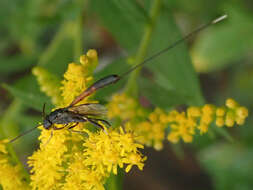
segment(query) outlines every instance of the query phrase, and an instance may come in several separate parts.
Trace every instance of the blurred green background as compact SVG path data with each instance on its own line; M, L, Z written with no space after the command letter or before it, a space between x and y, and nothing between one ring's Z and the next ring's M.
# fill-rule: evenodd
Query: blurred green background
M41 111L43 103L47 102L48 112L52 106L48 97L40 91L36 79L31 73L31 69L35 66L40 66L45 68L61 80L69 62L78 61L80 55L85 53L90 48L97 49L99 56L99 66L96 71L95 78L99 78L108 74L118 74L123 72L136 57L140 56L140 47L144 40L147 46L145 57L165 47L198 26L211 20L223 14L228 14L228 19L204 31L155 60L147 66L138 80L141 97L148 100L149 105L157 106L167 109L175 108L181 105L202 105L206 102L218 105L222 105L227 97L235 98L238 102L252 110L253 95L252 91L253 83L253 2L249 0L213 0L172 1L162 0L130 0L126 1L112 0L103 1L99 0L78 0L74 1L66 0L13 0L11 1L0 1L0 79L1 83L0 92L0 138L6 138L13 137L22 132L35 126L41 119ZM250 116L243 127L237 127L228 130L231 136L221 131L214 131L208 135L197 137L193 144L170 145L166 142L163 151L157 152L148 148L144 150L148 157L143 173L133 169L124 180L124 189L161 189L193 190L210 189L249 190L253 188L253 139L252 120ZM38 147L38 131L22 138L13 145L21 159L25 162L27 157ZM109 101L110 95L124 87L125 80L116 85L102 90L95 96L102 103ZM152 11L156 5L156 11L152 17ZM143 39L148 32L148 40Z

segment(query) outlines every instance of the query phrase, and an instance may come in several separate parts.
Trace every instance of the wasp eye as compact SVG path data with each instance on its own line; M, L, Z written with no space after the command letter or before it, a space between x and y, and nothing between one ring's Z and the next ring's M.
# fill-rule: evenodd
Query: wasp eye
M52 124L49 120L45 119L43 122L43 127L46 129L50 129L50 128Z

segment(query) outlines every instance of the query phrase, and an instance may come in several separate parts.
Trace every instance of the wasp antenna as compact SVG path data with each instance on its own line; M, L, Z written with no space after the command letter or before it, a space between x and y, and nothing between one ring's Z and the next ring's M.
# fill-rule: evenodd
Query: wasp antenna
M45 112L46 104L46 103L44 103L43 105L43 109L42 116L44 120L46 116Z
M167 47L157 52L151 56L147 58L142 62L131 68L127 71L121 74L120 77L121 78L127 75L136 69L142 66L152 60L164 53L172 49L179 44L183 42L191 37L195 34L198 33L203 30L214 24L218 23L218 22L222 21L227 18L227 15L223 15L223 16L217 18L203 25L202 25L186 35L180 39L176 41Z
M21 134L9 141L9 143L11 143L15 141L19 138L29 133L35 129L39 127L40 126L36 126L36 127L30 129Z

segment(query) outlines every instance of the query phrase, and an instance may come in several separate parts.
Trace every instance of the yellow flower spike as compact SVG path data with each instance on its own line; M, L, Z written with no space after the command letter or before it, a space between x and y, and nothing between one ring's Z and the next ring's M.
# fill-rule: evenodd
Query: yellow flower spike
M80 55L80 60L79 60L82 65L84 65L88 64L89 61L87 55L82 55L81 57Z
M238 103L234 100L230 98L226 100L226 106L231 109L235 109L238 105Z
M222 117L217 117L216 120L216 125L219 127L223 127L225 123L224 118Z
M239 107L236 109L236 113L237 117L244 119L244 118L248 117L248 109L244 107Z
M63 163L63 155L67 152L67 148L65 144L65 139L66 139L64 131L54 131L54 135L52 139L51 136L51 131L43 129L41 126L42 132L39 138L41 140L40 149L36 151L33 155L28 158L28 165L33 168L31 170L33 174L31 176L31 186L35 189L41 190L46 189L56 189L60 186L60 182L64 175L64 169L62 165ZM51 139L48 141L50 137Z
M152 112L149 116L149 120L154 123L156 123L158 120L158 115L154 112Z
M129 155L129 159L124 161L128 164L128 165L125 170L127 172L129 172L131 169L133 165L135 165L141 170L143 170L144 165L143 163L146 159L146 157L143 157L142 159L141 155L137 154L133 154L133 153Z
M201 115L201 109L198 107L189 107L187 110L187 116L192 117L200 117Z
M88 49L87 56L87 57L91 59L91 60L96 62L98 59L97 51L94 49L90 49L89 51Z
M228 127L232 127L234 125L235 121L235 115L233 111L228 111L225 118L225 125Z
M172 132L168 134L167 139L169 141L173 143L178 143L179 141L179 134L176 132Z
M140 110L143 110L137 102L136 100L130 97L125 94L115 94L112 98L112 99L108 105L108 113L107 113L109 118L113 118L114 117L119 118L124 121L125 120L127 120L138 117L142 117L144 116L144 112Z
M52 139L51 137L51 130L42 129L42 132L39 138L41 140L40 149L33 154L29 159L28 164L32 168L31 183L32 188L38 190L43 189L59 189L63 186L67 188L67 181L64 182L66 170L71 171L71 165L69 165L69 168L65 168L65 162L76 160L72 157L77 153L82 155L82 150L80 144L84 137L80 135L76 134L71 134L66 130L54 130ZM97 58L94 53L90 52L88 57L88 61L85 65L80 64L70 63L67 70L64 75L64 79L62 82L62 87L57 88L60 90L62 98L61 102L57 104L57 107L63 107L67 105L77 96L85 89L86 89L92 80L91 71L93 71L95 66L97 63ZM80 124L74 129L87 132L82 128L85 124ZM88 189L85 185L86 181L78 179L79 181L84 189ZM86 99L79 103L86 103ZM103 186L102 181L99 186ZM92 189L94 184L89 188ZM62 128L62 125L57 126ZM68 150L69 147L72 150ZM85 166L82 162L81 164ZM85 171L87 172L87 168ZM72 179L74 180L74 176Z
M89 74L87 70L87 69L89 66L84 67L84 66L73 63L72 63L68 65L68 68L64 75L64 80L62 81L62 85L64 86L61 87L63 100L63 106L66 106L85 89L87 88L91 80L91 78L90 76L86 76ZM88 100L87 99L86 97L84 100L79 103L84 103Z
M201 107L189 107L186 112L179 112L175 110L168 113L161 109L157 108L152 112L141 107L137 100L125 94L115 94L108 106L108 118L117 117L118 121L124 123L125 131L122 127L108 129L106 134L102 129L95 132L88 131L83 124L76 126L75 130L82 131L87 133L87 137L77 134L75 135L66 130L54 131L54 136L46 146L44 146L50 137L50 131L44 130L39 138L41 142L40 150L34 153L29 159L28 165L32 167L31 183L32 189L50 189L55 190L62 189L66 190L71 189L104 190L103 185L111 173L117 174L118 168L124 168L128 173L135 164L142 171L146 158L138 150L143 149L143 145L152 146L157 150L162 149L165 136L166 128L170 126L170 131L166 138L172 143L176 143L180 140L188 143L192 142L195 134L198 130L202 134L206 133L211 122L216 118L217 125L221 127L225 123L231 125L232 121L242 125L248 114L244 107L236 106L233 107L231 101L227 105L231 107L219 108L208 104ZM96 50L89 50L87 54L80 57L80 64L70 63L68 69L64 75L64 79L60 88L62 97L61 105L56 105L63 107L67 105L78 95L91 84L93 78L91 74L95 67L98 61ZM88 99L84 99L81 103L86 103ZM46 87L42 86L43 91L47 91ZM230 112L234 114L230 118Z
M86 55L84 55L80 56L80 63L84 66L90 65L89 66L89 70L92 71L93 71L94 67L95 69L98 63L98 59L96 50L91 49L91 50L88 51Z
M168 116L165 114L161 114L159 120L162 122L160 123L167 124L169 121Z
M198 128L200 131L201 136L202 134L207 133L208 129L208 125L203 123L199 125Z
M6 139L4 140L0 140L0 184L4 190L22 189L27 190L25 189L29 189L28 186L27 182L25 180L24 174L22 174L21 169L19 165L15 165L11 164L10 160L10 156L7 151L6 145L8 142L8 140Z
M215 108L215 106L210 104L207 104L203 106L202 110L203 114L207 114L210 115L214 114Z
M239 125L243 125L245 123L245 119L241 118L236 118L236 123Z
M101 174L97 173L99 172L94 172L83 164L82 165L83 158L82 154L79 152L74 154L74 158L73 159L69 164L67 171L68 173L65 179L65 184L64 182L63 190L76 190L83 189L92 190L93 188L98 187L102 188L106 177L108 177Z
M201 118L201 123L208 124L206 125L212 124L210 123L214 120L214 116L207 114L203 114Z
M84 159L83 163L88 167L91 167L93 171L98 171L106 175L112 171L115 174L117 174L117 167L123 167L124 164L128 166L129 165L137 165L138 167L144 165L143 162L142 156L137 149L143 148L143 146L135 142L137 138L133 134L129 132L124 132L120 127L119 131L118 129L111 130L108 131L108 135L101 131L94 133L90 133L88 138L83 145L84 147ZM136 158L133 162L133 156L140 158L137 162Z
M163 148L163 143L158 141L159 142L155 142L154 145L154 149L158 151L162 150Z
M6 144L10 141L7 139L3 139L5 140L0 140L0 153L7 154L8 153L6 149Z
M54 75L43 68L37 66L32 69L32 73L36 76L39 84L40 84L40 88L42 92L47 93L45 94L52 98L52 103L56 105L58 105L62 100L60 88L60 80Z
M183 133L182 138L185 143L191 143L193 140L193 136L188 134L184 134Z
M222 107L220 107L216 109L216 116L219 117L223 117L225 115L226 111L226 109Z

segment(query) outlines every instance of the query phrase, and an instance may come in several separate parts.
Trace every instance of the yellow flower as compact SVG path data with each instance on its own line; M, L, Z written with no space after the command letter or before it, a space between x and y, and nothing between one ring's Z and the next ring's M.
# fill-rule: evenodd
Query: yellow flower
M28 185L26 180L25 182L25 178L23 173L22 175L21 169L19 165L12 165L9 159L10 159L10 155L8 153L6 149L6 143L8 143L8 140L1 140L0 143L0 183L3 189L6 190L12 190L16 189L19 190L23 190L28 189Z
M41 140L40 149L33 154L29 159L28 163L31 168L32 166L31 185L33 189L48 189L52 190L54 189L58 189L62 186L62 182L65 176L65 163L73 153L70 149L74 143L78 144L84 138L77 134L70 134L69 131L63 129L61 130L47 130L42 127L39 127L42 131L39 139ZM67 106L71 101L85 89L86 89L92 78L90 75L94 69L97 63L97 56L94 50L90 50L86 55L81 57L81 64L77 64L73 63L69 64L68 68L64 75L64 79L62 82L62 87L54 86L54 87L61 91L61 97L62 101L55 106L60 107ZM79 129L83 127L83 124L79 124L75 129ZM82 102L83 103L87 101L85 98ZM51 138L51 132L53 132L53 136ZM64 125L60 125L57 127L61 127Z
M237 102L232 99L228 99L226 102L226 106L219 107L209 104L199 107L194 106L188 108L186 112L180 112L173 110L167 113L161 109L157 108L152 112L148 114L138 103L135 99L131 98L125 94L113 95L112 101L108 104L110 118L120 118L122 122L126 122L126 128L133 131L138 137L138 142L148 146L153 146L157 150L162 149L165 136L165 130L168 126L170 129L167 138L171 143L177 143L180 139L188 143L193 141L193 137L198 131L201 135L207 133L210 126L214 120L218 127L226 126L230 127L234 126L235 122L239 125L242 125L248 115L248 110L244 107L239 106ZM138 110L142 110L142 114L138 114Z
M69 105L73 100L76 97L85 89L86 89L93 79L92 75L94 70L97 65L98 61L97 54L95 50L89 50L86 55L82 55L80 58L80 63L82 64L70 63L68 66L68 68L64 75L64 79L62 82L62 87L60 88L62 97L63 97L63 101L61 105L62 107L65 106ZM83 103L87 102L87 101L86 97L84 100L79 103Z
M37 78L39 85L40 83L40 88L42 92L47 93L45 94L52 98L52 103L55 104L60 104L60 103L62 100L62 98L60 94L60 80L54 75L45 69L41 67L34 67L32 70L32 72Z
M59 183L62 179L64 175L63 160L64 153L68 152L65 143L66 139L65 134L66 136L66 130L60 131L54 131L52 139L50 136L51 131L43 129L41 134L39 138L41 140L40 149L35 152L29 159L28 164L31 168L32 166L31 173L32 171L31 180L31 185L33 189L59 189Z
M208 104L201 107L189 107L186 111L180 112L173 110L168 112L158 108L152 111L144 109L137 100L123 93L114 95L108 106L108 118L117 118L118 125L105 130L95 129L95 132L86 127L86 123L80 123L75 128L81 134L73 133L65 129L59 130L46 130L42 127L39 128L42 130L39 140L41 140L40 149L33 154L29 159L28 164L32 168L31 183L32 189L40 190L45 189L55 190L62 189L67 190L71 189L104 190L104 184L111 173L118 174L118 168L124 168L125 172L129 172L133 166L137 166L142 171L146 157L141 154L140 149L144 149L143 145L152 146L157 150L162 149L165 136L171 143L176 143L182 140L187 143L192 142L195 134L198 133L202 134L207 133L211 123L216 123L219 128L225 125L229 127L235 124L242 125L248 115L248 110L240 105L232 99L226 100L226 107L218 107ZM95 50L89 50L86 55L80 56L80 64L73 63L69 64L60 87L57 83L46 84L46 81L50 78L48 73L44 70L40 68L35 68L34 72L40 82L42 90L47 91L48 95L54 98L54 92L57 96L56 107L64 107L69 105L73 100L77 96L90 85L93 79L92 73L98 62L97 54ZM78 104L94 102L86 98ZM5 150L0 142L0 151L4 152ZM57 125L57 127L63 127L63 125ZM121 123L125 130L121 127ZM51 135L53 131L53 138Z
M242 125L248 115L248 111L247 108L240 106L234 99L229 99L225 102L227 107L216 107L213 105L207 104L202 107L189 107L187 110L187 116L184 112L180 113L174 110L168 113L167 120L169 124L171 129L167 137L168 140L173 143L177 143L181 137L184 142L192 142L196 130L199 130L200 134L208 133L208 128L214 120L218 127L223 127L225 124L228 128L234 126L235 122L239 125Z
M124 121L125 120L127 120L138 117L143 117L145 114L144 110L142 109L136 100L130 97L123 93L121 94L115 94L112 98L112 99L108 105L108 116L109 118L113 118L114 117L119 118Z
M133 131L138 137L137 141L141 143L142 144L149 146L153 146L156 150L160 150L164 147L163 146L162 140L163 141L165 137L165 130L167 122L166 118L165 117L165 112L164 112L160 109L156 109L146 117L150 120L145 119L145 117L140 121L139 122L137 118L135 118L130 121L126 123L126 129Z
M63 190L76 190L85 189L87 190L98 189L104 190L103 184L104 184L106 176L102 174L92 170L88 167L87 168L83 162L84 158L81 152L79 152L74 154L73 158L69 163L69 165L67 171L68 173L65 179L65 182L63 186Z
M88 136L75 133L70 133L67 129L57 130L47 130L42 127L38 127L42 130L39 140L41 140L40 149L33 154L29 159L28 164L32 167L31 184L32 188L37 190L44 189L56 190L57 189L88 189L86 190L104 189L103 185L111 172L117 174L118 167L122 168L126 166L126 171L130 170L132 166L136 165L139 169L143 168L145 159L139 151L144 146L136 142L137 138L132 132L124 132L122 128L109 129L107 133L102 130L95 132L91 132L85 128L87 123L81 123L74 129L88 134ZM62 107L69 105L72 100L90 85L92 78L91 74L97 64L97 52L91 49L87 54L80 57L80 64L72 63L68 65L68 68L64 75L64 79L61 83L61 87L54 87L61 90L61 97L62 101L55 106ZM128 104L132 106L131 108L137 108L137 103L129 98ZM87 97L79 103L87 103ZM142 109L137 110L142 116ZM119 97L118 100L120 101L125 98ZM57 125L58 129L64 125ZM53 137L51 135L53 131ZM130 113L129 111L126 115Z
M185 112L180 113L176 111L171 111L173 112L168 113L169 122L171 129L168 135L167 139L172 142L175 143L177 143L178 142L180 138L182 138L184 142L192 142L193 138L193 136L195 133L196 122L193 116L193 115L196 116L200 114L191 114L193 113L188 114L189 116L186 115ZM190 110L188 113L191 112Z
M86 166L91 168L93 171L97 171L104 175L111 173L117 174L117 167L123 168L124 164L128 165L126 171L129 171L132 165L137 165L141 171L144 165L143 163L144 159L138 149L142 149L143 145L136 143L136 137L130 132L124 132L122 128L118 129L113 129L115 130L110 129L107 134L100 130L100 131L96 133L92 133L88 131L89 136L83 145L85 147L83 156L84 155L85 158L83 162Z

